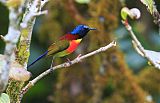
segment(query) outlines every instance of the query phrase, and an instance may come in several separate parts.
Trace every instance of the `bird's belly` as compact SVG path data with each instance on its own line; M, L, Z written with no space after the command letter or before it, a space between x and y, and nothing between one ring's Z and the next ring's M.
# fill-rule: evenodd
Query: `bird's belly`
M74 40L70 41L70 44L66 51L70 53L74 52L76 50L80 43L82 39L76 39L78 40Z

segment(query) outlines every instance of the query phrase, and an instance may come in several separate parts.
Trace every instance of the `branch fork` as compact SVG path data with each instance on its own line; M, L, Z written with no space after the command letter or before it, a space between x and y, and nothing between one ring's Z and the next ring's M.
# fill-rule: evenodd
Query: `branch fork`
M45 0L43 1L39 0L35 0L31 2L27 5L28 11L28 12L25 16L25 18L24 18L22 23L20 24L22 28L27 28L27 26L30 21L31 20L38 16L43 15L48 13L48 11L47 10L41 11L42 7L50 0ZM42 2L43 4L44 5L41 4Z
M132 28L128 22L126 24L127 19L126 21L122 21L122 22L125 26L126 28L129 32L133 40L132 41L134 47L137 52L138 53L142 56L146 58L153 66L159 69L160 69L160 52L157 52L149 50L144 49L144 48L139 41L135 35L132 29Z

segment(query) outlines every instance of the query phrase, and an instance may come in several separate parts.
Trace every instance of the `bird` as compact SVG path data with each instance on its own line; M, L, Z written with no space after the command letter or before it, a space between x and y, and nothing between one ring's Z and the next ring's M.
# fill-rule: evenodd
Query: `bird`
M53 56L54 59L57 58L66 56L74 52L77 48L81 42L82 40L87 34L90 30L96 30L96 28L92 28L86 25L79 24L81 25L77 25L71 32L69 32L62 36L55 42L49 46L48 50L38 57L37 59L27 66L27 68L31 67L31 66L44 57L48 57Z

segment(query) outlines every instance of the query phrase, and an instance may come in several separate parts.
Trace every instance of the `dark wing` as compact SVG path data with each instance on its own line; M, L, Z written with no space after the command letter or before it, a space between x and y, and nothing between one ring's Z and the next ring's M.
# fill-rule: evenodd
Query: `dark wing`
M69 46L69 41L67 40L61 40L57 41L57 42L52 44L48 49L48 53L47 56L50 56L62 51L66 50Z

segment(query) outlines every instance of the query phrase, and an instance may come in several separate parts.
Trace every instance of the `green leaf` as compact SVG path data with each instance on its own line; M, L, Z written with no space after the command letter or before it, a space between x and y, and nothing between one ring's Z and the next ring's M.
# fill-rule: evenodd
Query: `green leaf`
M0 103L10 103L10 101L9 97L6 93L2 93L0 96Z
M128 15L130 12L128 8L127 7L123 7L121 10L121 16L123 20L126 20Z
M152 0L139 0L145 5L146 5L150 13L153 14L155 6L155 2Z
M82 4L86 4L90 2L92 0L75 0L76 2Z

